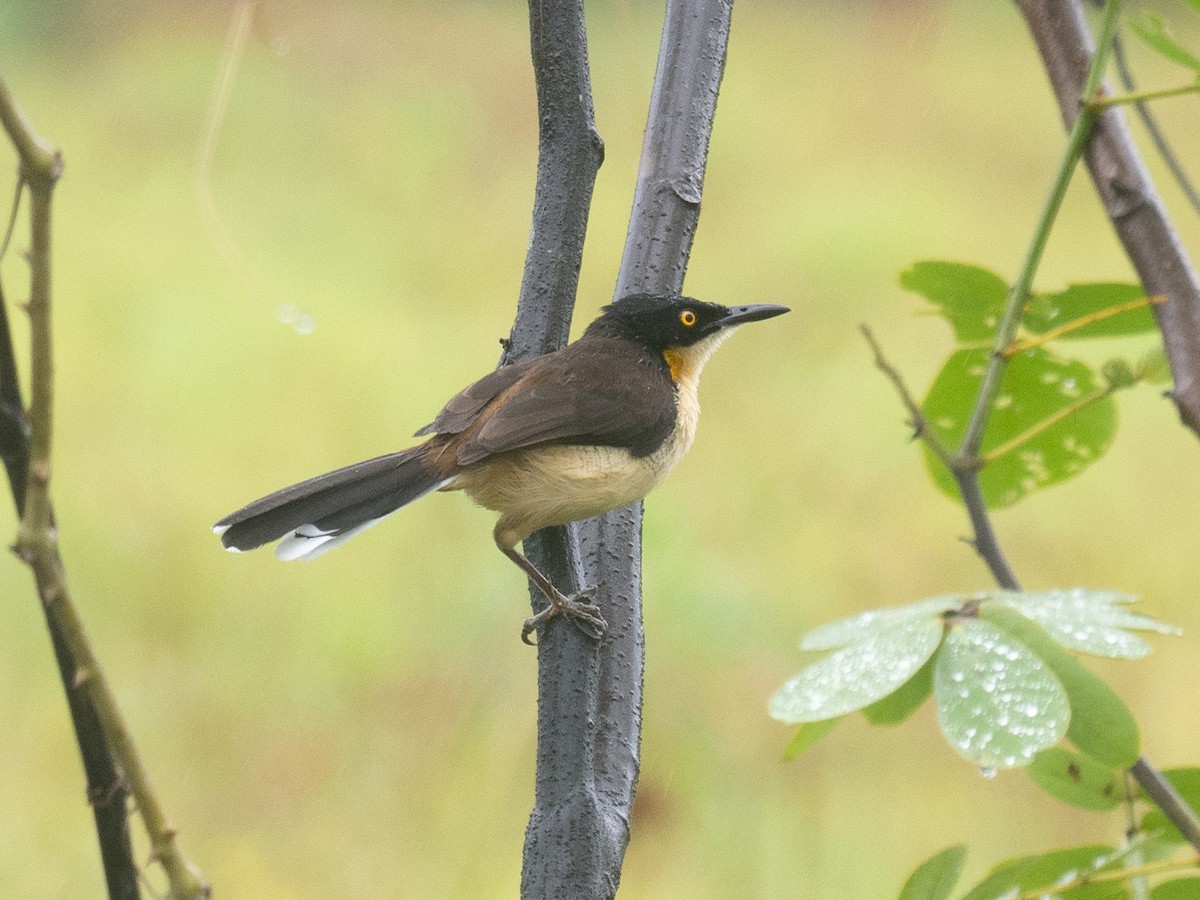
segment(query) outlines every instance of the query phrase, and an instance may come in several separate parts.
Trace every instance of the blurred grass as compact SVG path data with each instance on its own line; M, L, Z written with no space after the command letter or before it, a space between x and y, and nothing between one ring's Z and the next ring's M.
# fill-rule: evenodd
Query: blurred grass
M18 6L0 14L4 75L37 126L64 150L68 166L56 198L58 425L54 489L69 573L88 625L186 849L227 898L506 897L515 895L534 753L534 657L515 638L526 603L523 581L490 544L491 517L452 495L430 498L313 566L281 566L268 554L221 554L207 524L246 501L285 483L401 445L455 389L493 366L510 323L527 239L536 137L524 7L498 4L263 4L222 125L209 190L223 222L215 235L199 215L193 181L229 10L130 3ZM713 362L704 383L705 420L695 451L648 504L645 531L647 670L643 769L621 897L890 897L916 862L954 840L972 845L968 876L1007 854L1117 834L1122 823L1057 807L1016 774L985 782L939 740L928 709L902 728L878 732L849 721L793 765L779 760L790 733L765 717L765 699L799 664L794 642L804 628L861 609L989 583L964 544L964 516L928 484L898 406L855 331L867 319L920 393L950 346L945 329L896 288L896 273L918 258L968 259L1010 274L1019 261L1063 141L1056 111L1016 13L1003 4L931 0L902 4L745 4L738 9L687 290L707 299L790 303L792 316L742 333ZM1120 398L1124 428L1112 453L1090 473L996 518L1013 563L1029 586L1106 585L1145 595L1150 612L1196 631L1195 440L1180 429L1170 404L1145 389ZM7 621L0 658L0 897L96 897L100 873L67 718L29 578L12 558L0 566ZM617 1L588 8L598 122L607 145L583 266L579 322L608 300L622 245L660 27L659 10ZM1147 663L1102 665L1141 719L1147 754L1161 765L1195 762L1194 636L1162 643ZM1084 179L1077 181L1038 284L1131 276ZM1184 160L1200 151L1192 98L1160 107ZM2 266L10 301L22 298L23 262L11 251ZM310 336L276 321L287 304L315 318ZM1167 185L1187 245L1197 247L1198 225ZM1180 80L1139 53L1147 84Z

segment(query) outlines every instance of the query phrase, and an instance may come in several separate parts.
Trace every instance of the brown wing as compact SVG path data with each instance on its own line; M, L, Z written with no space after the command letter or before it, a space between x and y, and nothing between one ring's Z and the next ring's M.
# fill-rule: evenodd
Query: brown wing
M434 421L416 432L415 436L434 434L458 434L467 429L485 407L501 393L519 380L538 359L529 360L500 368L465 388L453 397L438 414Z
M619 340L585 339L555 353L530 361L526 370L482 409L477 418L478 426L465 433L456 451L459 465L467 465L494 454L542 443L566 443L629 447L636 457L651 454L670 435L675 423L674 388L665 361Z

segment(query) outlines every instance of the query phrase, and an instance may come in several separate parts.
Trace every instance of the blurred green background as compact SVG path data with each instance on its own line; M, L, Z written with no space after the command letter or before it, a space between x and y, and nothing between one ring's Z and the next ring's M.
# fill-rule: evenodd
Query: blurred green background
M64 150L67 170L56 195L55 249L58 397L54 486L63 550L79 605L185 850L227 900L243 898L515 897L535 758L535 654L516 639L528 605L524 581L491 544L492 517L454 494L432 497L313 565L282 565L269 554L223 554L208 525L242 503L292 481L403 445L453 391L492 368L511 323L528 235L537 138L525 6L519 3L261 3L206 167L201 161L232 5L16 3L0 11L2 73L38 128ZM896 287L896 274L917 258L960 259L1014 274L1063 144L1061 125L1027 34L1009 4L968 1L738 4L687 291L707 300L789 303L793 315L740 333L707 369L704 420L694 452L647 504L644 547L647 650L643 765L622 898L861 898L893 896L912 865L952 841L971 844L968 876L1006 855L1087 840L1118 840L1123 821L1057 806L1017 772L986 781L941 741L929 707L901 728L876 731L853 719L794 764L780 761L790 731L765 716L767 696L801 664L794 642L805 628L867 608L990 585L966 544L964 514L930 486L891 389L874 369L856 325L867 320L920 394L951 347L947 328ZM1197 762L1197 444L1153 389L1121 396L1122 430L1111 453L1087 475L997 515L998 531L1027 586L1110 586L1145 596L1145 611L1187 628L1143 663L1098 664L1141 719L1147 756L1162 766ZM0 561L0 897L99 897L103 887L77 754L29 574L11 557ZM607 159L597 182L578 307L582 325L609 299L623 243L661 24L661 4L590 3L592 80ZM1131 277L1086 179L1076 179L1038 285ZM1194 173L1200 144L1195 98L1160 106L1163 121ZM22 229L2 265L10 302L25 294ZM1200 224L1164 183L1187 246L1200 247ZM1130 46L1147 86L1185 80Z

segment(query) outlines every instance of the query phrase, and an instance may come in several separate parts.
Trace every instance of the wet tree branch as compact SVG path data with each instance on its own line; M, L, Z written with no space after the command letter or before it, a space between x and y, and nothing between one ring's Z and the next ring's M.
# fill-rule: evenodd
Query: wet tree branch
M521 892L523 898L611 898L616 892L625 851L639 763L643 654L640 585L641 504L567 527L542 531L526 543L526 550L559 584L592 586L610 628L599 645L562 620L551 623L539 644L539 688L537 797L527 830ZM592 186L603 151L593 121L581 0L530 0L531 31L540 123L538 182L533 228L517 319L504 359L511 361L561 346L567 337ZM681 287L697 219L708 143L725 55L731 8L730 0L670 1L668 5L638 185L616 297L637 291L677 292Z

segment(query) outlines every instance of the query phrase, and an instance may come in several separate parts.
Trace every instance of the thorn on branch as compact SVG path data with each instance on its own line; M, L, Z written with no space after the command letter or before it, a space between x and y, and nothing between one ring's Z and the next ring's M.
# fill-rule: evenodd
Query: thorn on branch
M123 801L127 794L127 785L123 777L117 774L107 786L91 786L86 793L87 802L93 807L105 807L119 799Z
M950 453L930 428L922 410L908 389L899 371L887 361L880 345L870 328L864 323L859 326L860 330L873 352L875 365L892 383L909 414L907 422L913 432L911 440L921 440L949 469L954 470L954 460Z

